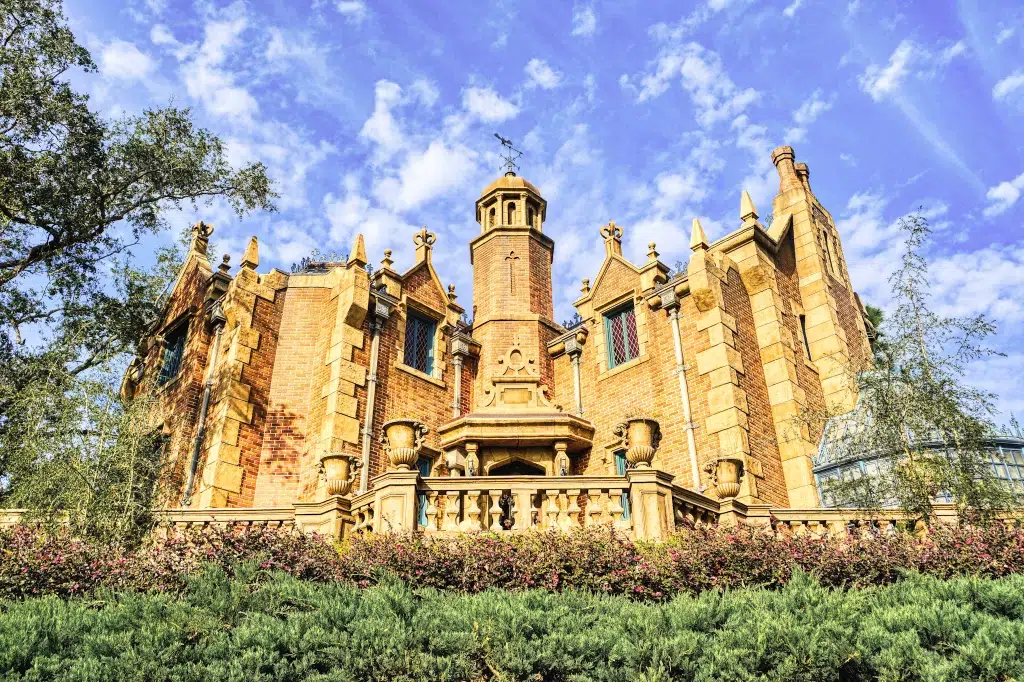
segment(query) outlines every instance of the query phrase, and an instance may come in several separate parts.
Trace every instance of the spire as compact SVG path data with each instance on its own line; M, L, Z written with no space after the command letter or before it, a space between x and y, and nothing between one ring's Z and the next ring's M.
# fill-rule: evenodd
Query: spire
M745 224L749 222L756 222L758 217L754 204L749 194L746 190L743 190L741 199L740 216L741 221Z
M366 266L367 260L363 234L359 233L356 237L355 242L348 261L348 265L356 265L359 267Z
M705 251L708 247L707 239L703 228L698 218L694 218L692 224L690 246L691 250L705 249Z
M252 236L246 248L241 260L240 267L243 269L255 270L259 264L258 243L257 236Z

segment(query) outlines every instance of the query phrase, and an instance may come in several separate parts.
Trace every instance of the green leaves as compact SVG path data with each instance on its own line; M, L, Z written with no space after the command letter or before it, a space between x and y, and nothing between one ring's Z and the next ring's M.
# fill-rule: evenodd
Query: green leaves
M152 272L140 268L129 251L141 238L167 228L167 210L224 200L240 214L256 209L273 210L271 182L260 162L233 169L226 159L221 139L194 124L190 110L173 105L110 121L90 110L87 96L73 90L66 79L73 70L92 72L96 67L66 25L59 0L0 0L0 505L24 504L42 513L69 513L81 531L105 527L119 536L129 532L129 519L145 520L140 505L154 496L143 491L154 475L153 438L137 431L145 421L142 408L119 404L117 393L126 358L162 313L160 295L175 276L182 254L160 254Z
M46 598L0 604L0 668L9 680L123 679L128 680L379 680L391 682L419 680L732 681L1009 680L1024 676L1024 578L1016 576L998 581L964 578L948 581L918 576L884 588L846 591L826 589L802 574L780 591L749 590L710 592L657 605L574 592L560 594L489 592L469 596L417 589L393 580L365 591L336 584L305 583L279 573L258 585L243 573L233 578L211 570L193 579L185 596L106 593L99 602Z
M874 343L874 364L857 374L861 397L857 410L846 418L842 446L851 458L872 459L877 474L851 480L829 480L825 492L839 504L853 506L898 506L919 518L930 518L936 498L952 497L961 516L975 521L992 519L996 511L1017 505L1013 492L993 474L985 441L993 430L993 395L970 386L963 380L971 363L995 354L984 342L996 329L985 316L954 317L941 315L931 308L928 264L922 252L931 232L925 217L916 214L900 220L907 239L900 267L888 279L894 291L895 307L884 319L879 309L868 307L868 318L877 326L878 336Z

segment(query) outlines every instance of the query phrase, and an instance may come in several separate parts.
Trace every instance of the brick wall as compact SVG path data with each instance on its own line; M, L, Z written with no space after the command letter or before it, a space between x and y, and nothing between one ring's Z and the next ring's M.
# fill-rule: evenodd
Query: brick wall
M277 348L269 394L265 433L261 450L259 470L253 505L257 507L287 507L299 498L299 476L302 465L301 457L311 441L315 441L316 433L310 440L307 422L313 397L311 391L317 364L323 365L323 358L316 353L320 333L324 328L322 313L328 294L325 288L297 287L287 289L277 342Z

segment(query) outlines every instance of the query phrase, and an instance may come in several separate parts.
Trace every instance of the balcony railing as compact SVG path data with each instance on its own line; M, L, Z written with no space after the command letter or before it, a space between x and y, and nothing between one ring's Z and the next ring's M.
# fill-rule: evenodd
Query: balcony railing
M609 523L623 531L632 527L622 500L630 485L625 477L545 476L512 476L508 477L438 477L422 478L417 486L417 525L424 533L461 532L485 530L501 532L556 528L566 530Z

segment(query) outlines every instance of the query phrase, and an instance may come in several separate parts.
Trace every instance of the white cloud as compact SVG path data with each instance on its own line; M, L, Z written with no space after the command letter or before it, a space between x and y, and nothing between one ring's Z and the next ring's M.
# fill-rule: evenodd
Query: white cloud
M417 99L428 108L433 106L440 97L440 93L436 85L432 82L426 79L421 78L413 82L410 87L410 90Z
M901 42L890 56L888 63L884 66L870 64L859 79L860 87L876 101L896 92L910 75L915 74L921 78L934 77L940 69L957 57L966 54L966 43L960 40L939 50L931 50L906 39Z
M574 8L572 21L573 25L571 35L587 37L592 35L596 32L597 26L597 18L592 6L587 5Z
M1015 205L1024 190L1024 172L1012 180L1002 182L988 190L986 197L990 204L984 208L983 213L986 217L993 217L1002 214Z
M524 70L528 78L526 84L527 88L539 87L546 90L556 88L561 82L562 78L562 74L549 66L546 61L536 58L532 58L527 64Z
M1011 26L1012 27L1005 27L1000 30L996 36L996 44L1000 45L1008 40L1015 34L1016 28Z
M783 11L783 13L786 17L791 18L795 15L797 11L803 4L804 0L793 0Z
M398 212L407 211L420 205L429 200L437 199L466 182L475 169L476 152L460 144L451 144L436 138L422 151L410 153L396 172L379 180L374 190L375 196L381 203Z
M491 88L474 86L464 89L463 94L463 105L467 112L481 121L489 123L498 123L515 117L519 112L518 106L504 99Z
M679 75L683 88L688 92L697 111L696 117L699 124L706 128L719 121L730 119L740 114L751 104L759 100L760 94L752 88L739 89L725 71L719 54L691 41L684 45L670 44L664 47L657 58L654 71L643 75L640 80L641 87L637 96L638 103L658 96L666 91L672 79ZM631 80L626 77L619 82L627 87Z
M898 88L908 73L908 66L912 58L915 48L911 41L905 39L896 49L890 57L887 66L881 67L871 64L860 78L861 88L877 101L887 94Z
M335 6L338 12L344 16L348 20L353 23L360 23L366 18L367 12L366 3L362 0L337 0Z
M378 144L377 153L380 159L388 159L405 145L405 137L392 115L392 109L400 103L402 98L402 91L400 86L392 81L380 80L375 84L375 101L374 110L370 117L364 123L360 131L360 136Z
M155 64L149 55L139 50L134 43L121 40L116 40L103 46L99 56L99 71L104 77L130 81L143 79L153 71Z
M807 127L813 123L824 113L832 108L835 100L834 95L824 99L821 89L817 90L793 112L792 117L795 125L786 130L785 141L790 144L802 141L806 137Z
M390 248L394 250L393 258L399 263L397 267L401 267L401 263L411 248L411 237L416 231L416 227L404 221L400 216L379 206L373 205L370 200L360 194L353 179L347 179L345 196L336 196L332 193L326 194L323 199L323 205L330 228L330 239L341 248L349 249L354 242L356 233L363 234L369 258L374 261L385 248Z
M235 3L225 9L217 19L208 20L204 27L204 37L203 42L194 58L184 64L182 68L183 78L189 95L201 101L211 114L249 121L259 108L255 98L243 87L236 84L236 75L225 67L228 51L240 43L240 35L249 27L243 4Z
M1021 69L1002 79L993 88L993 96L996 100L1005 99L1012 93L1024 86L1024 69Z

